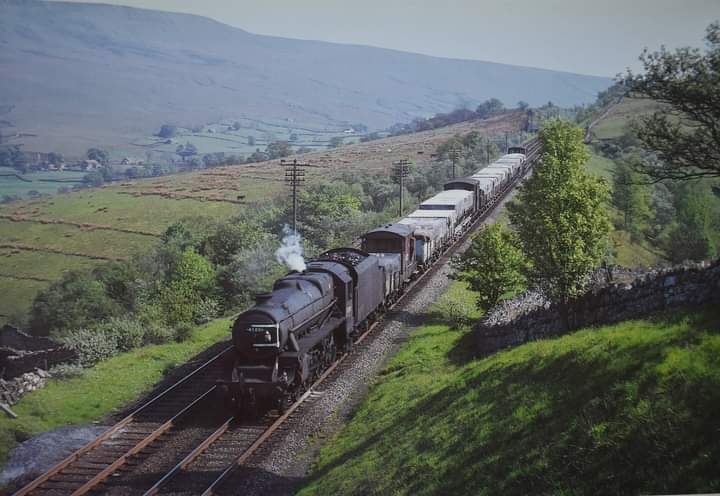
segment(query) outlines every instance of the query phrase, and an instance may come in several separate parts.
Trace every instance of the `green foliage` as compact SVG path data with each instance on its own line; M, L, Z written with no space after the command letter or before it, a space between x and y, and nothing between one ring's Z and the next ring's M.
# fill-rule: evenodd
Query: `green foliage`
M162 314L158 307L157 317L150 322L144 323L145 329L145 342L149 345L155 345L167 343L176 340L177 332L173 329L162 324Z
M142 323L136 319L127 317L113 317L94 326L91 330L99 334L103 334L114 339L119 352L126 352L139 347L145 343L145 329Z
M104 284L87 272L74 271L66 274L61 281L53 284L37 296L32 305L30 321L32 333L36 335L46 335L69 329L76 329L85 327L99 320L119 315L121 311L121 306L107 295Z
M87 174L83 177L83 181L90 185L94 187L98 187L103 185L105 181L104 175L100 172L96 171L92 171Z
M187 141L185 145L179 145L176 149L175 153L181 156L184 163L190 157L197 155L197 147L193 144Z
M272 160L289 156L292 154L292 148L287 141L275 141L268 144L266 148L266 153L269 160Z
M526 287L524 274L528 265L515 234L501 224L492 224L482 228L473 238L470 247L457 259L453 261L453 267L457 272L456 277L460 280L468 282L471 289L477 292L477 307L486 310L494 306L504 297L511 297Z
M485 119L497 114L502 113L505 109L504 105L499 99L495 98L491 98L482 103L477 107L476 112L477 116L481 119Z
M337 136L330 138L328 145L328 148L335 148L339 147L344 144L343 143L344 141L343 137Z
M0 148L0 167L20 167L22 160L22 155L20 151L20 147L17 145L10 146L4 146Z
M653 494L718 492L720 483L715 461L720 455L720 434L716 428L715 406L720 400L720 314L708 308L581 331L560 338L537 341L478 360L471 359L472 332L456 332L439 321L414 330L409 340L372 385L366 399L342 431L325 443L299 496L327 494L361 495L388 494L398 495Z
M238 219L232 219L221 224L205 238L203 245L202 251L214 264L223 266L231 263L234 257L242 251L257 244L263 237L263 229L257 222L245 221Z
M631 96L642 99L650 99L663 104L662 108L649 115L638 117L633 123L633 128L644 147L657 153L660 162L640 163L638 169L655 180L668 179L682 180L703 177L720 177L720 105L717 101L717 95L720 90L720 22L713 22L707 29L706 37L707 49L704 53L700 50L687 47L669 53L664 47L658 52L651 53L646 49L640 58L643 63L644 73L636 75L629 71L625 81L631 88Z
M188 217L176 221L166 228L161 237L164 246L183 251L190 248L197 249L201 249L207 238L212 235L217 227L213 224L211 220L205 217Z
M95 160L104 166L107 166L109 162L109 153L105 150L100 149L96 148L91 148L87 150L86 156L88 160Z
M196 306L202 302L203 298L211 294L214 290L215 272L210 263L203 257L190 249L178 253L171 261L166 276L166 280L158 295L160 305L164 312L164 321L172 326L193 321Z
M252 302L252 295L268 291L271 287L274 280L283 275L286 269L275 260L274 252L278 246L278 240L273 237L267 237L255 246L243 251L235 257L230 264L222 268L218 276L219 283L229 307L234 308L243 307Z
M696 182L691 182L677 187L675 198L675 206L677 213L677 223L670 233L668 244L668 253L672 261L677 262L688 260L693 260L697 261L717 257L720 244L720 207L710 191L710 185Z
M188 323L181 323L177 328L175 335L176 342L183 342L188 340L192 336L193 330L193 326Z
M649 187L643 183L642 177L627 162L618 162L614 171L612 200L614 205L623 215L623 228L639 238L651 217Z
M193 307L193 323L198 324L204 324L219 316L221 311L221 305L217 299L213 298L203 298Z
M539 135L543 148L541 161L532 175L520 189L517 200L508 207L511 221L517 230L524 252L532 264L529 281L542 289L550 299L564 303L582 291L586 275L599 265L606 251L607 240L611 227L606 208L609 197L608 187L604 181L587 173L584 166L589 157L583 142L583 130L558 119L545 124L541 129Z
M66 379L82 377L84 373L84 369L81 365L77 364L72 364L66 363L64 364L59 364L51 368L49 371L52 377L58 379Z
M175 136L177 132L177 126L170 124L163 124L157 134L159 137L167 139Z
M361 220L361 206L360 193L346 184L339 182L319 182L300 192L298 197L299 221L299 229L303 236L321 248L332 247L348 240L348 234L354 231L353 226Z
M120 350L116 334L109 332L108 333L91 329L80 328L75 330L65 332L61 340L67 348L78 354L78 362L83 367L90 367L101 361L106 360L116 355Z

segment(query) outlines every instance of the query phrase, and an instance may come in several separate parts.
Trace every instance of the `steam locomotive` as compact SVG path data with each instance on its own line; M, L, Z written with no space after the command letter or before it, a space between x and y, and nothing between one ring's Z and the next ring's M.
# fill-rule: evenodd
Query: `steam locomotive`
M531 142L528 146L509 149L507 154L471 176L451 181L444 185L444 191L421 203L418 209L396 223L381 226L363 235L361 249L340 248L327 251L308 263L305 272L293 271L275 282L271 292L257 295L255 305L238 316L232 327L234 355L226 378L218 384L229 406L238 411L277 408L282 411L309 387L335 360L338 353L349 353L358 335L402 295L405 288L416 275L428 269L452 243L466 231L479 216L486 212L516 179L523 176L530 165L527 155L535 150L536 144Z

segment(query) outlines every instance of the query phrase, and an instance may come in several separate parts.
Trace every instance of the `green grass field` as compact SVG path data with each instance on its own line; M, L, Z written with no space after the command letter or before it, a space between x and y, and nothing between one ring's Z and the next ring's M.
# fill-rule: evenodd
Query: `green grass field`
M201 201L193 199L175 199L158 196L133 196L121 193L128 190L129 186L113 185L28 201L16 202L0 206L0 215L19 215L28 220L18 222L0 218L0 243L9 243L36 247L39 251L0 249L0 275L32 276L50 279L58 278L67 270L91 267L103 262L70 254L116 258L129 256L137 252L144 251L157 242L157 238L138 233L86 228L65 224L42 224L40 220L56 220L112 227L145 233L161 234L170 224L185 217L196 216L218 219L224 219L240 212L246 206L219 201ZM7 321L7 317L27 310L38 291L46 287L48 283L25 281L5 277L0 279L0 288L5 289L0 306L0 326ZM192 193L189 188L198 183L197 174L181 174L165 178L164 187L188 190L188 194L209 195L212 191ZM256 199L268 196L276 185L263 188L256 184L262 181L252 179L235 181L231 179L227 183L248 183L249 197ZM158 187L156 183L149 181L131 182L141 191ZM49 253L43 249L58 250L68 255ZM228 195L238 195L232 191Z
M618 138L624 133L631 119L639 115L650 113L658 109L658 104L651 101L643 100L622 99L624 100L611 110L606 117L593 128L592 133L596 139L605 140Z
M10 176L5 176L5 174L14 174L18 172L14 169L5 167L0 167L0 198L6 195L25 198L29 191L36 191L41 194L48 195L57 193L59 188L66 187L71 187L75 184L82 183L86 173L82 172L60 171L51 171L39 172L22 175L23 180ZM63 183L50 181L62 180Z
M49 283L14 279L0 276L0 292L3 296L0 299L0 327L11 320L10 318L21 313L27 312L29 310L35 295L47 287Z
M418 329L371 386L369 395L343 430L325 442L301 496L333 494L356 495L613 494L719 492L720 474L717 470L720 442L716 413L720 398L720 312L709 308L581 331L556 339L538 341L482 359L472 358L473 339L469 330L453 330L431 311L427 325Z
M19 419L10 419L4 416L0 416L0 462L4 463L10 451L20 439L64 425L84 424L99 420L121 409L139 397L164 377L169 370L183 364L193 356L229 336L229 320L222 319L196 329L190 339L184 342L150 346L122 354L84 371L81 377L63 380L51 380L45 388L27 394L12 408L18 415Z
M42 253L6 248L0 248L0 292L3 296L0 300L0 324L6 321L15 314L29 310L34 295L49 286L50 282L32 280L24 278L35 278L53 280L61 278L64 272L71 270L90 268L96 265L97 261L82 257L70 256L52 253Z

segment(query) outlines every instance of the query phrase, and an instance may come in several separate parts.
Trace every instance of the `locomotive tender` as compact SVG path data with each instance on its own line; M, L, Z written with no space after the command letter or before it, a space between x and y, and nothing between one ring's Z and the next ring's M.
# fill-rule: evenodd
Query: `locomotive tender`
M524 147L513 147L506 155L469 177L451 180L444 185L444 191L423 202L416 211L396 223L380 226L362 236L362 249L344 248L329 250L307 264L306 270L300 273L295 271L276 281L271 292L257 295L255 305L238 316L232 327L234 358L226 378L218 384L231 408L240 411L278 407L281 411L307 389L335 360L338 352L349 353L356 337L370 325L373 320L401 296L405 288L416 275L428 269L452 243L462 235L478 216L486 212L495 201L529 166Z

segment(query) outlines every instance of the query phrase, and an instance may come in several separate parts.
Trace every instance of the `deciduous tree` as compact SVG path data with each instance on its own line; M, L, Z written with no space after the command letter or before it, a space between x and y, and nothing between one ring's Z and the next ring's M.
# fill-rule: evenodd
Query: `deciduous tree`
M527 261L519 246L519 242L513 232L499 224L493 224L484 228L475 236L469 248L458 259L453 261L453 266L456 271L458 280L467 281L472 289L478 293L477 303L478 309L487 310L497 304L504 295L513 295L524 287L525 281L524 272L527 267Z
M588 273L599 265L606 250L606 245L611 226L607 212L610 191L605 181L589 174L584 167L589 155L583 143L583 130L565 121L553 120L547 122L540 130L539 136L543 149L541 160L533 174L520 189L517 200L509 206L510 218L518 233L524 251L531 263L530 282L535 284L552 300L564 303L582 291Z
M644 147L657 153L659 161L640 163L637 170L647 175L654 181L673 179L683 180L702 177L720 177L720 23L716 22L707 27L707 51L686 47L670 52L663 47L660 51L651 53L646 49L640 58L645 69L642 74L628 73L626 81L630 88L630 96L639 99L651 99L661 103L662 107L651 115L638 117L633 124L633 128Z

